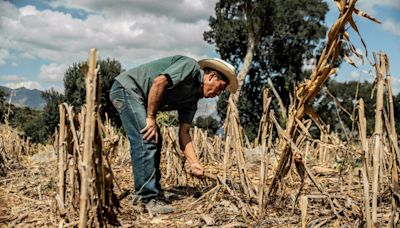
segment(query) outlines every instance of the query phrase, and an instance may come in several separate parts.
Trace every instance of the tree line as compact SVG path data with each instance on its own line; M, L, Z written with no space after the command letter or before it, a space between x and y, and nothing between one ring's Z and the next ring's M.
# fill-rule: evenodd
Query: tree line
M66 71L64 75L64 94L52 89L47 90L42 93L42 96L47 103L42 110L37 110L26 107L17 107L13 105L8 105L5 100L8 95L4 91L0 91L0 117L3 123L6 117L10 126L19 130L22 135L30 138L33 143L45 143L52 139L59 122L59 105L65 102L73 106L76 113L80 111L85 102L85 84L84 77L87 66L87 62L83 62L73 63ZM109 117L115 124L120 126L120 122L115 109L109 100L108 95L114 78L123 71L120 62L114 59L107 58L98 62L100 66L99 74L101 79L101 90L102 94L100 108L101 117L105 120L105 113L108 113Z
M83 63L75 63L69 67L65 74L64 78L65 94L62 94L52 89L44 91L42 96L47 103L42 110L37 110L26 107L17 107L13 105L8 105L6 101L7 94L0 89L0 117L3 123L7 115L10 126L19 130L22 135L30 138L32 142L39 143L43 143L50 142L59 122L59 116L58 105L64 102L74 106L76 112L79 112L85 101L85 89L84 85L83 74L80 69ZM361 82L357 81L339 82L331 79L318 96L313 106L325 124L329 125L331 130L336 131L344 140L353 129L357 132L356 120L357 116L354 110L358 98L363 98L366 106L367 129L370 134L373 132L375 109L375 100L372 95L373 89L373 84L367 81ZM119 121L118 114L110 102L108 95L112 82L113 78L123 71L120 63L116 60L105 59L107 60L99 60L102 67L100 72L103 84L102 83L101 115L104 120L106 112L112 122L117 126L121 126ZM222 125L224 120L218 121L211 116L199 116L193 124L208 131L210 135L215 134ZM158 125L177 126L178 122L176 114L166 113L161 113L158 118ZM394 98L395 113L400 113L400 94L397 94ZM242 109L241 112L245 115L254 115L254 113L249 113L257 107L248 110ZM255 137L252 132L247 129L246 134L251 140ZM258 129L259 122L255 122L251 124L254 129ZM400 121L400 115L395 115L396 121ZM279 113L279 106L275 103L277 111ZM262 112L255 113L259 118ZM400 126L396 126L399 133L400 133Z

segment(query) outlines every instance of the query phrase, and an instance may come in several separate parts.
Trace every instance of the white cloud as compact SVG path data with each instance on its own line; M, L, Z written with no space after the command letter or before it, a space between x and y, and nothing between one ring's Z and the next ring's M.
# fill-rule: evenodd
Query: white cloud
M392 8L396 9L400 9L400 1L398 0L358 0L355 6L358 9L372 16L375 16L377 12L377 8L380 7ZM325 0L325 1L328 5L330 10L334 9L336 12L337 7L336 3L332 0Z
M355 49L355 50L358 54L359 56L360 54L360 57L355 54L352 52L351 52L349 57L353 62L356 66L360 66L364 64L364 60L365 56L364 52L358 48Z
M26 77L21 76L17 75L2 75L1 77L0 75L0 80L9 81L15 81L26 80Z
M39 78L45 81L59 81L63 79L64 75L65 72L68 67L67 65L63 64L52 63L48 65L42 65L40 69Z
M399 94L400 90L400 78L396 78L392 77L391 86L392 84L392 93L395 97L396 96Z
M5 41L0 46L4 46L17 52L24 58L49 60L58 64L63 64L67 65L87 59L89 49L95 47L99 50L100 56L115 58L123 63L123 68L125 64L136 65L160 57L175 54L183 54L198 58L204 57L214 49L203 40L203 32L209 30L208 21L209 16L213 14L215 1L198 0L194 1L183 0L167 1L126 1L118 4L108 1L70 1L58 1L57 4L86 10L97 14L90 14L84 19L75 18L66 13L49 9L39 10L32 6L26 6L19 9L18 17L2 15L0 22L0 41Z
M195 120L200 116L211 116L217 120L219 121L220 119L216 111L217 109L217 102L219 98L217 97L213 97L215 98L211 98L205 99L207 98L200 99L197 105L197 111L194 117L194 121Z
M400 78L397 78L397 81L396 79L392 81L392 94L394 95L398 95L400 91Z
M57 85L51 84L53 85L48 86L49 89L53 89L58 92L62 94L64 94L64 87Z
M37 89L42 90L40 83L33 81L23 81L25 82L10 83L6 83L4 86L14 89L15 89L19 88L24 87L28 89Z
M353 79L358 79L360 76L360 72L356 71L352 71L350 74L350 77Z
M314 58L311 59L302 61L304 62L303 63L302 69L303 71L306 70L313 70L315 68L316 62L317 60Z
M0 3L0 7L2 11L0 18L2 17L13 18L18 18L19 13L17 8L11 3L7 1L1 1Z
M385 21L382 24L383 27L385 31L387 31L397 36L400 36L400 22L396 22L393 20L389 19Z
M214 7L217 0L170 0L166 1L152 0L121 0L117 3L106 0L56 0L51 2L51 5L55 7L59 6L63 6L68 8L79 9L92 13L99 14L112 18L115 17L131 15L135 15L140 17L146 15L150 15L170 18L182 22L195 22L207 18L207 15L214 15Z
M370 15L372 15L376 14L376 8L379 7L384 7L400 9L400 1L398 0L361 0L356 3L356 8L360 9L361 11L365 12Z
M36 15L40 12L33 6L29 5L26 6L21 8L20 7L19 12L20 12L19 17L20 18Z
M0 49L0 66L4 65L6 63L6 59L9 58L10 55L9 54L8 50L4 49Z

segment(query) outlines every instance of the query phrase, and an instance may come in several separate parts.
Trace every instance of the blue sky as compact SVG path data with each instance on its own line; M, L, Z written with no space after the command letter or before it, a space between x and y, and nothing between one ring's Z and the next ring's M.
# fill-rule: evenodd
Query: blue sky
M392 78L392 87L394 88L394 92L398 93L400 88L400 31L400 0L360 0L356 5L358 9L359 9L380 20L383 24L378 24L362 17L357 16L353 16L362 37L366 44L370 61L374 63L373 52L379 54L380 50L388 55L390 67L390 71ZM373 81L375 76L375 72L366 59L364 59L364 64L359 60L354 59L358 66L358 69L345 62L340 66L339 72L335 79L339 81L356 80L365 81L363 80ZM327 15L326 22L326 26L331 26L337 17L337 12L335 4L333 2L328 2L331 9ZM353 44L365 55L365 51L357 34L350 27L349 32Z
M28 88L47 89L52 87L59 91L63 90L63 75L68 66L75 62L87 60L88 50L92 47L96 47L103 58L110 57L121 61L123 68L127 69L155 58L173 54L185 54L199 59L211 55L215 55L214 47L207 44L203 39L202 33L208 29L208 19L213 13L216 0L172 0L168 1L144 0L101 1L91 0L16 0L16 1L0 1L0 84L14 88L24 86ZM367 45L370 60L373 52L383 51L389 55L394 92L399 92L400 84L400 0L359 0L356 7L383 21L381 25L360 17L354 16L361 34ZM334 78L339 81L352 80L373 80L374 73L366 60L362 65L360 61L356 61L359 65L358 69L346 63L342 63L338 75ZM333 1L327 1L330 7L326 20L326 24L329 28L337 18L338 12ZM357 34L350 32L351 40L360 51L364 53L363 47L359 41Z

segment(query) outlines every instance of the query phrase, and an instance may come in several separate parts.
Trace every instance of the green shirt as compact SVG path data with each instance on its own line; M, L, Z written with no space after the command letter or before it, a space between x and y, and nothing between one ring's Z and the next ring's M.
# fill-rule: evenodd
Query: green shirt
M161 75L165 75L169 78L170 84L166 91L158 108L161 111L177 110L178 112L180 122L189 123L191 124L197 108L197 103L201 96L200 90L202 82L202 74L199 66L196 60L188 57L177 55L156 60L129 70L122 73L115 78L123 87L143 101L147 107L148 94L155 78Z

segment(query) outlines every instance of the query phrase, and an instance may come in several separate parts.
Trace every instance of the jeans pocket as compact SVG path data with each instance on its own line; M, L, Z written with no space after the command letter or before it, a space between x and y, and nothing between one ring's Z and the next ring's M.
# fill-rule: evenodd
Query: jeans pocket
M122 112L123 107L123 103L122 101L117 99L113 99L112 102L114 106L120 114L120 112Z
M110 94L110 100L118 112L121 113L126 107L125 100L126 94L125 89L121 88L117 88L117 89L111 91Z

